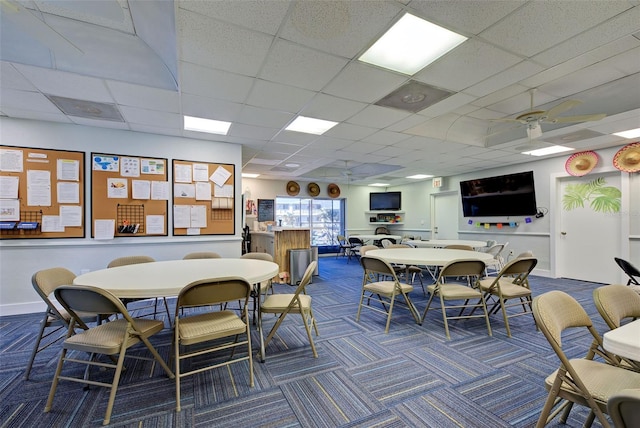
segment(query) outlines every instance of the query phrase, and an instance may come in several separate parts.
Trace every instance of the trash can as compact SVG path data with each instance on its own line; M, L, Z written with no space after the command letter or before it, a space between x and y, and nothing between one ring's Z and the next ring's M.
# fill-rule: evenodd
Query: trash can
M313 251L310 247L309 249L293 249L289 250L289 265L290 285L294 286L299 284L301 281L307 268L313 259Z

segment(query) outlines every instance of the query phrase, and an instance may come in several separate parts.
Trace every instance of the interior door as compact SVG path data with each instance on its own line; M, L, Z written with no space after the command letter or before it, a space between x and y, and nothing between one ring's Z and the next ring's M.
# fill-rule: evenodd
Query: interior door
M588 176L564 178L557 181L560 203L558 207L561 218L556 239L558 259L557 274L562 277L602 283L614 283L618 281L619 275L618 268L613 259L621 247L621 218L619 210L615 213L609 210L616 202L616 189L620 190L621 182L619 173L610 173L606 174L589 174ZM618 205L620 200L618 195Z
M431 226L432 232L431 239L458 239L459 199L458 192L442 192L444 193L432 194L432 207Z

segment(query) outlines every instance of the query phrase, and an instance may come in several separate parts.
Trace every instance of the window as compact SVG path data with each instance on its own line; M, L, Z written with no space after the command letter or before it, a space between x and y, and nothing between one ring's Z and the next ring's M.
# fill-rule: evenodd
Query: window
M345 203L343 199L339 199L280 197L276 197L275 219L276 225L282 225L282 227L296 227L309 228L311 232L311 246L327 247L336 245L336 238L338 234L343 234L344 228L344 209Z

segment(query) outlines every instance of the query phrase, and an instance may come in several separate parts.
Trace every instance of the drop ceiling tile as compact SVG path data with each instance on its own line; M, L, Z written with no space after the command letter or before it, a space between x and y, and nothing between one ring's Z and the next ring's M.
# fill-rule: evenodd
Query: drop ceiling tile
M0 75L2 79L2 89L11 89L27 91L36 91L36 87L33 85L18 72L11 63L3 61L0 64Z
M250 76L256 76L264 61L273 39L271 36L239 27L187 11L179 8L176 15L181 56L181 60L211 68L223 70Z
M246 102L250 105L288 112L296 113L306 105L314 96L315 92L277 83L257 79Z
M249 106L244 106L239 115L237 121L243 124L273 128L281 128L288 124L294 117L294 115L290 113L275 111L257 107Z
M319 135L298 132L294 131L281 130L276 137L278 141L298 145L305 145L309 144L318 139Z
M71 123L71 120L57 109L57 113L55 112L31 110L24 110L12 107L2 106L2 113L10 117L19 118L23 118L28 117L27 121L28 120L39 120L43 121L54 122Z
M267 127L250 125L239 123L233 123L229 130L228 134L234 137L239 137L247 139L249 143L252 139L256 139L260 141L267 141L274 137L277 133L278 129Z
M324 155L328 155L332 151L344 147L350 143L349 140L332 137L325 136L321 136L310 145L306 146L304 149L305 153L312 151L320 150Z
M376 106L378 105L370 105L350 118L348 122L353 124L375 128L383 128L388 126L410 116L411 113L391 108Z
M418 15L432 22L454 31L458 31L464 34L478 34L521 6L527 0L495 1L492 0L479 2L433 1L414 0L410 2L409 6L419 12Z
M306 1L304 2L295 2L292 8L291 13L284 25L280 35L283 39L294 40L301 44L326 52L348 58L352 58L369 46L374 40L388 28L389 24L402 10L393 2L339 1L332 2L318 1Z
M471 39L463 43L450 52L415 75L415 79L448 90L460 91L520 62L522 58L484 42Z
M620 43L624 45L625 43L624 39L631 33L637 29L640 21L640 8L635 7L595 27L537 55L532 60L550 66L559 64L577 56L596 50L602 49L602 47L607 46L607 51L616 50L615 45Z
M179 128L167 128L160 126L156 125L141 124L129 123L129 128L133 131L137 132L141 132L151 134L158 134L164 136L175 136L182 137L182 136L190 138L200 139L202 133L191 133L194 134L201 134L199 135L185 135L183 131Z
M573 73L572 74L540 86L540 90L546 93L552 93L560 97L571 96L578 94L583 91L620 78L624 77L624 73L603 63L600 63L595 65Z
M386 146L378 150L372 147L371 153L376 155L387 156L394 158L412 153L415 151L412 149Z
M125 122L114 121L106 120L99 120L80 117L69 116L69 119L74 123L80 125L97 127L104 128L115 129L130 130L129 125Z
M316 91L320 90L340 72L347 63L346 59L319 52L284 40L278 40L273 47L260 73L260 78L293 86Z
M368 142L381 145L390 146L398 142L409 138L409 135L397 132L393 132L385 130L382 130L377 132L362 139L363 142Z
M127 122L145 125L155 125L162 124L162 128L183 129L183 119L180 114L157 111L125 106L120 106L119 109L123 117Z
M323 92L352 100L368 103L372 103L380 99L406 82L408 78L392 72L386 71L357 62L350 64L329 84L323 90Z
M482 97L510 85L537 74L544 70L541 66L530 61L522 61L514 66L496 74L481 82L466 89L465 92L478 97Z
M625 1L553 2L540 1L542 2L529 2L495 25L480 33L481 37L496 45L527 57L531 57L593 27L601 22L610 18L631 7L630 3Z
M182 94L181 98L182 110L183 115L185 115L217 120L234 122L243 108L242 104L190 94Z
M527 90L528 90L528 87L516 84L507 87L488 95L477 99L471 102L471 104L481 107L487 107L491 106L496 103L510 98Z
M528 111L531 107L531 96L529 91L526 91L500 102L495 103L490 106L490 109L503 113L506 115L512 115L521 112ZM553 101L558 98L538 89L534 94L534 102L533 106L534 108Z
M248 77L237 74L212 69L198 65L182 61L181 65L183 74L181 92L184 93L210 97L227 101L244 102L251 88L252 80Z
M406 118L397 122L386 128L387 131L399 132L403 132L407 129L409 129L422 123L431 118L426 116L414 114Z
M419 136L413 136L409 138L394 144L395 147L408 148L425 151L427 153L432 153L437 150L442 141L437 139L433 139L425 137Z
M0 99L3 105L3 112L9 106L15 110L21 110L25 111L29 110L39 112L53 114L62 113L49 99L42 94L38 92L10 89L6 89L3 87L0 92Z
M117 104L150 109L161 109L176 113L180 112L180 98L178 92L132 84L123 82L113 81L107 81L106 83L114 99Z
M367 104L321 93L318 93L300 113L305 116L335 121L342 121L346 120L366 107Z
M16 69L32 83L43 93L71 98L77 98L80 93L83 100L113 103L113 99L108 91L106 86L103 80L91 77L83 76L71 73L15 64Z
M381 145L377 145L372 143L358 142L346 145L342 150L350 152L363 153L372 153L384 148L385 146Z
M328 137L342 138L349 140L360 140L378 131L378 129L367 127L346 123L341 123L328 130L324 135Z
M178 8L218 20L225 21L248 29L273 35L277 33L282 21L286 15L291 1L285 1L269 2L267 8L263 1L249 0L241 1L178 1Z
M473 96L463 93L456 93L433 105L419 112L418 115L428 117L434 117L446 114L462 106L472 102L477 98Z
M281 153L285 153L290 155L295 153L302 149L303 146L272 141L271 141L266 145L266 149L276 152Z

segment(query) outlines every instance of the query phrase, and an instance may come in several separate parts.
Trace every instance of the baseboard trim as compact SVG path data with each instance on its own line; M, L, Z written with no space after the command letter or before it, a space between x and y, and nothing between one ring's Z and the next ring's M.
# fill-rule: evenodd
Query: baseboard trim
M44 302L36 302L31 302L12 304L6 304L0 305L0 315L3 316L18 315L36 313L44 312L46 308Z

